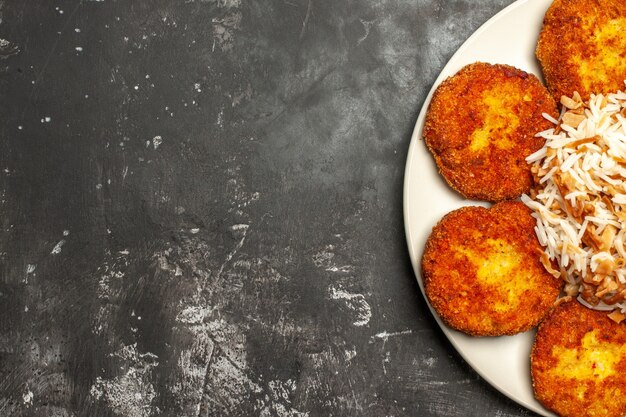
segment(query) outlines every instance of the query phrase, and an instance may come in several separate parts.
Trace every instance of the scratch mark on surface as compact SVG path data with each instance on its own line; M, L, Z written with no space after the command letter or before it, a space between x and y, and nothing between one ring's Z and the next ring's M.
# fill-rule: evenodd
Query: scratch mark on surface
M225 52L230 51L233 47L234 33L241 28L242 13L236 9L232 9L235 11L228 14L222 18L216 18L212 19L214 40L220 46L221 50Z
M350 349L352 350L346 350L344 353L346 362L350 362L353 358L357 356L357 351L354 349Z
M352 324L356 326L364 326L368 324L372 316L370 305L367 302L362 294L358 294L350 293L342 289L337 289L331 286L330 291L330 298L334 300L345 300L348 308L356 313L357 319Z
M67 242L63 239L62 239L55 245L50 253L53 255L57 255L57 254L61 253L63 245Z
M390 332L385 331L378 333L372 336L371 339L382 339L385 343L390 337L394 337L411 334L414 332L412 330L408 329L406 330L394 332L388 333Z
M5 59L20 52L19 46L5 39L1 38L0 39L0 59Z
M386 364L389 363L390 363L390 352L385 352L385 357L382 362L383 373L386 375L387 373Z
M225 268L232 259L242 247L245 241L248 231L248 227L243 227L239 229L232 229L235 230L241 230L243 236L241 238L233 250L228 253L224 261L221 265L216 275L216 282L219 282Z
M342 272L346 273L354 271L354 267L350 265L346 265L338 267L334 265L328 267L324 270L331 272Z
M351 379L352 378L347 378L348 382L351 392L355 405L356 410L361 411L363 411L363 409L359 402L358 402L353 385Z
M223 8L235 8L240 7L241 3L241 0L218 0L218 7Z
M376 339L382 340L382 349L384 349L387 342L390 337L397 337L410 334L414 332L409 329L401 331L393 332L384 331L373 335L370 339L370 344ZM387 366L391 359L389 351L385 352L385 356L382 361L382 368L385 375L387 374Z
M365 33L362 37L357 40L357 45L359 45L369 36L371 27L376 20L368 21L367 21L363 19L359 19L364 28Z
M321 251L313 255L313 262L316 267L323 268L328 272L332 272L349 273L354 271L354 266L348 264L340 266L337 266L333 261L335 257L335 253L333 251L335 248L333 244L329 244Z
M307 9L305 17L303 21L301 32L299 37L300 41L304 36L308 22L310 17L312 6L312 0L308 1Z
M36 265L34 264L29 264L31 263L27 264L25 271L25 274L22 281L24 284L28 284L29 276L33 275L34 277L34 273L36 269Z
M437 362L437 358L433 357L428 357L424 359L423 358L422 362L426 367L430 368L434 367Z
M471 379L462 379L464 380L455 381L449 382L451 381L437 381L427 380L420 382L425 386L431 386L435 387L451 385L451 384L458 385L464 385L469 384L473 382Z

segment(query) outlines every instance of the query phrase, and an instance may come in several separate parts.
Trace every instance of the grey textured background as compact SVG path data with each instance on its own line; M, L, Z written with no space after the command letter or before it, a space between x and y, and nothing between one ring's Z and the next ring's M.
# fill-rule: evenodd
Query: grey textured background
M457 1L412 0L132 0L0 0L0 416L279 416L531 416L492 388L467 366L443 336L425 306L410 267L402 224L402 180L410 136L419 108L438 73L463 40L511 0Z

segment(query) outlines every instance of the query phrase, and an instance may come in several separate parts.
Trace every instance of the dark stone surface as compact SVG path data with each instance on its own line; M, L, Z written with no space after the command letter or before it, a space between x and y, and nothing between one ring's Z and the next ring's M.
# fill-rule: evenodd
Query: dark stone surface
M403 170L413 124L429 88L451 54L481 24L512 0L413 1L261 0L100 1L0 0L0 334L0 416L21 416L500 416L532 415L494 390L468 367L448 343L427 310L412 273L405 244L401 207Z

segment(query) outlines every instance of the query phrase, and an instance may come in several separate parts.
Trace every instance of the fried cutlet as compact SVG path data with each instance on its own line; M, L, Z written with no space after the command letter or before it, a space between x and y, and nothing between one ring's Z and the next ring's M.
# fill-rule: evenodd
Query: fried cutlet
M622 0L555 0L546 13L536 50L536 55L541 65L548 88L557 100L563 95L570 97L576 90L585 100L593 93L609 93L624 89L624 80L626 76L626 2Z
M535 220L522 202L499 202L489 209L473 206L461 208L448 214L436 225L427 241L422 263L425 292L430 303L446 324L453 328L475 336L487 336L510 335L525 331L537 325L555 301L562 286L562 280L555 278L547 272L540 262L538 252L542 250L534 232Z
M425 143L433 155L440 171L450 186L467 198L495 202L516 198L528 191L533 182L530 168L525 161L526 157L541 148L544 139L534 137L536 133L552 126L543 116L543 112L557 118L556 103L547 90L534 75L507 65L480 63L474 63L463 68L455 75L447 79L436 89L427 112L424 133Z
M575 300L570 300L557 305L541 324L536 336L531 355L531 369L535 396L545 407L564 417L623 417L626 413L626 326L611 321L605 312L596 311L585 307Z

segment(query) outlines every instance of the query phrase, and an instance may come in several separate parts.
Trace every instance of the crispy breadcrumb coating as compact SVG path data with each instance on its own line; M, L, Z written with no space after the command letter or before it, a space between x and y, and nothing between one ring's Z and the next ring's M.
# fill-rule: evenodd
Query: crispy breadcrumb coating
M537 325L555 301L562 286L562 281L549 274L541 264L538 254L541 250L534 231L535 222L522 202L502 202L489 209L473 206L461 208L446 215L434 228L427 242L422 261L425 292L430 303L444 321L451 327L471 335L482 336L510 335L525 331Z
M533 385L536 398L547 408L564 417L623 417L626 413L626 326L610 320L605 312L588 309L575 300L571 300L558 304L539 326L531 354L531 366Z
M556 103L547 90L535 76L510 66L497 64L475 63L463 68L455 75L445 80L435 91L426 116L424 131L425 143L433 155L441 173L450 186L467 198L494 202L517 198L523 193L528 192L532 183L532 176L525 158L543 146L543 139L535 137L536 133L552 126L541 113L557 117Z
M545 80L549 89L557 100L564 95L569 97L576 91L585 99L589 98L590 94L609 93L624 89L624 79L626 79L626 3L622 0L555 0L546 13L536 50L536 55L541 64Z

